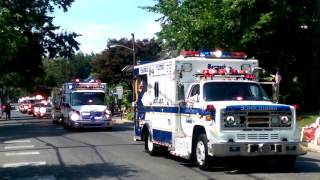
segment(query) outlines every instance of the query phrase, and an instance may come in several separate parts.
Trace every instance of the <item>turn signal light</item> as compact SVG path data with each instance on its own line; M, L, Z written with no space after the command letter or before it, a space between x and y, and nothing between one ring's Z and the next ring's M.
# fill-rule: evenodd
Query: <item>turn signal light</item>
M206 115L206 121L212 121L213 119L212 115Z
M206 111L210 112L214 112L216 110L214 106L215 105L207 105Z

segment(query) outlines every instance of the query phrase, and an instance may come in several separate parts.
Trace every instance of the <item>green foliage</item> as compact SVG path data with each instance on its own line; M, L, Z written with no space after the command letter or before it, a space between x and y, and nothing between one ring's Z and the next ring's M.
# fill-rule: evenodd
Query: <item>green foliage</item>
M298 122L297 120L298 127L304 127L313 123L316 121L317 117L319 117L319 114L316 112L303 112L305 113L298 114L297 118Z
M113 39L108 41L107 46L108 48L99 54L97 54L95 58L92 62L93 74L98 78L110 84L116 84L122 81L130 82L132 77L130 73L121 72L125 66L133 64L133 53L131 49L127 49L132 47L132 41L127 39L123 39L117 40ZM151 61L159 59L158 53L160 52L160 48L153 38L150 40L141 40L143 41L137 40L135 43L135 55L137 60L146 60ZM125 48L118 46L113 47L113 45L121 45L129 48Z
M127 112L128 110L130 111L132 99L132 92L130 84L127 82L120 82L117 84L108 84L109 93L106 98L107 105L110 107L116 104L120 107L118 108L125 109ZM110 95L114 92L115 92L117 86L122 86L123 90L123 94L122 99L120 99L115 95Z
M300 81L298 86L303 88L303 91L309 92L306 98L306 105L310 107L319 107L320 102L320 86L315 85L320 81L319 65L320 39L320 23L319 19L320 9L320 4L316 4L316 1L310 0L299 1L285 0L175 0L157 0L155 5L151 7L142 7L148 11L163 15L159 20L163 29L157 34L164 49L174 50L191 49L197 50L202 49L207 49L211 50L220 49L232 51L246 51L250 57L256 57L259 61L259 65L267 70L267 74L274 74L276 68L280 68L283 79L281 86L281 94L287 97L292 96L288 94L294 91L296 87L292 85L292 79L297 76ZM301 70L302 66L307 68L308 72ZM301 97L303 95L298 92Z
M59 86L64 83L76 78L84 79L89 77L91 72L91 64L90 66L91 60L96 56L94 55L89 55L81 53L77 53L79 54L74 55L69 59L65 58L45 59L43 61L43 67L45 72L43 77L37 79L37 84L43 84L48 86L51 87Z
M131 111L127 113L127 119L129 120L133 120L134 119L134 115L133 111Z
M14 83L24 87L29 87L33 86L34 78L43 74L43 68L42 59L44 56L55 57L59 56L64 57L71 57L78 48L78 43L74 40L78 35L74 33L69 33L63 32L57 33L60 27L53 25L53 17L49 15L53 13L55 7L62 8L65 12L69 8L74 0L22 0L0 0L0 70L0 82L7 84L6 78L11 77L11 72L18 78L11 78Z

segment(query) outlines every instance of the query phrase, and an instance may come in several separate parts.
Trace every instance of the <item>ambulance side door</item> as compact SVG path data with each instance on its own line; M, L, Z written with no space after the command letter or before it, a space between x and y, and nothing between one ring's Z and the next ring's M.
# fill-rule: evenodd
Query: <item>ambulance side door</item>
M200 84L192 84L187 92L186 103L186 105L182 112L183 114L181 121L182 126L184 133L188 136L192 136L193 131L193 127L196 122L197 122L198 118L198 112L200 97Z

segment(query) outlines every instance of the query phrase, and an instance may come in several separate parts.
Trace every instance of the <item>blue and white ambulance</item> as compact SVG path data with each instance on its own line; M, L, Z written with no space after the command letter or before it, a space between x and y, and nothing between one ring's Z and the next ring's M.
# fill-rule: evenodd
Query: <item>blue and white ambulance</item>
M112 119L111 112L107 106L105 100L106 92L107 88L106 83L102 83L100 80L84 81L79 80L81 79L76 79L72 82L63 84L62 90L63 94L62 100L61 111L63 118L63 123L64 127L69 128L104 128L110 130L112 129Z
M162 151L159 149L167 149L171 154L196 161L200 169L206 169L211 166L210 157L251 156L269 156L275 158L279 164L289 167L293 166L297 156L306 153L300 142L300 132L296 125L296 113L294 107L287 105L273 103L268 97L258 81L260 68L256 59L247 59L245 53L239 52L223 52L219 51L211 52L189 51L182 51L180 56L173 58L140 65L134 67L134 124L135 140L145 140L145 149L152 155Z

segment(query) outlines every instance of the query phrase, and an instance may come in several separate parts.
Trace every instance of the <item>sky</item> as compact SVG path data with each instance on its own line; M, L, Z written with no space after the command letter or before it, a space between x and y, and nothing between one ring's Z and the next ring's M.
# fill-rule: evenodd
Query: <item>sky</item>
M131 39L131 33L135 33L135 39L149 39L156 37L154 33L161 30L159 23L155 21L161 16L139 8L141 6L152 6L156 2L153 0L75 0L75 1L66 13L60 9L56 9L54 15L54 25L60 26L60 30L77 33L83 35L77 38L77 40L80 44L80 50L85 53L99 53L105 49L108 39L117 39L124 38Z

